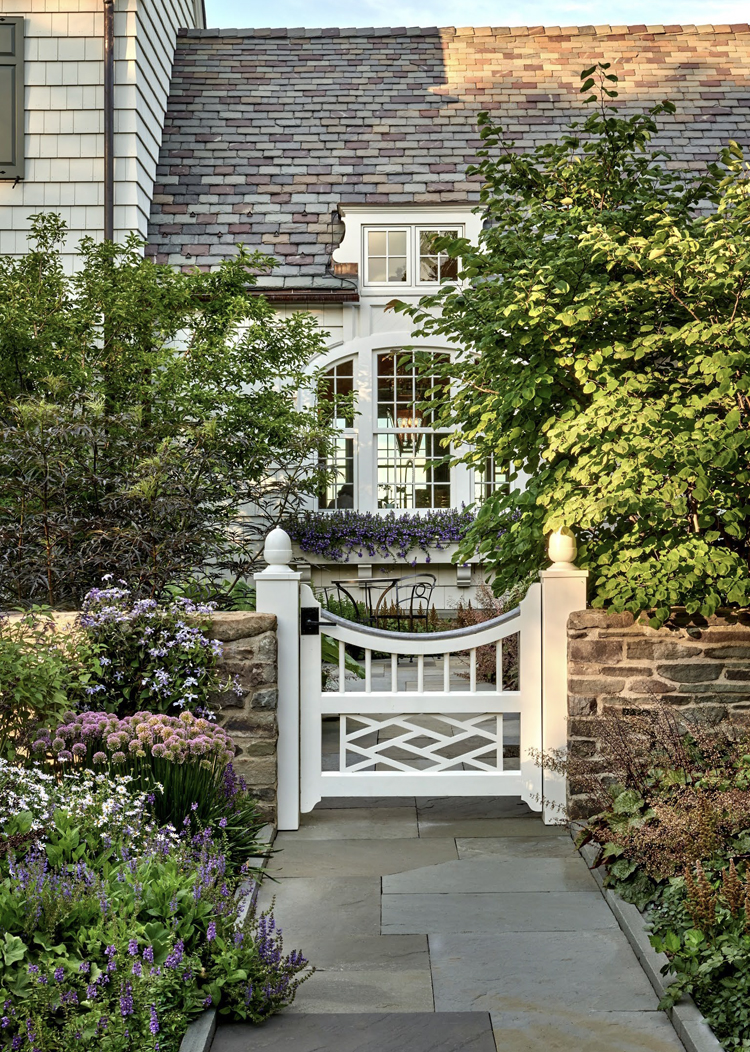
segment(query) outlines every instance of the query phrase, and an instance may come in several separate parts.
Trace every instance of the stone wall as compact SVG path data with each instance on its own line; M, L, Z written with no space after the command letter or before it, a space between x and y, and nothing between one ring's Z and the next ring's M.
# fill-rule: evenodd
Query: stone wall
M676 615L671 624L655 630L626 613L612 614L589 609L571 614L568 623L568 674L569 754L577 761L584 761L592 773L606 775L606 764L601 756L597 731L597 718L609 712L648 707L664 702L689 717L701 714L738 719L747 718L750 711L750 611L720 614L708 619ZM583 783L573 771L569 780L569 802L574 818L590 812Z
M224 653L219 668L220 677L236 677L244 693L240 699L230 690L213 699L219 708L218 722L231 736L238 748L234 767L246 780L269 818L275 817L277 780L276 749L278 735L277 716L277 644L275 615L251 612L226 612L213 615L210 635L224 643Z

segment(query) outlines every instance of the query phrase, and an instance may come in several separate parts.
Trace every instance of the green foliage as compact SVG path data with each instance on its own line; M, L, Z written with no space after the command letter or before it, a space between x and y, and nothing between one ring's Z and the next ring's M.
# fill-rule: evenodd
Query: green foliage
M152 595L200 575L219 592L250 576L268 526L292 514L304 496L318 491L322 473L311 468L332 437L331 421L314 409L297 409L296 393L316 381L305 372L312 356L322 348L324 337L312 317L298 312L283 320L251 287L273 261L240 248L213 273L184 273L144 258L134 236L122 246L82 239L75 275L64 274L59 252L65 228L57 216L32 217L32 248L23 258L0 258L0 600L18 605L42 601L56 607L76 605L109 569L139 585L141 594ZM258 521L237 517L249 503L259 507Z
M498 592L544 564L544 536L560 526L574 527L579 533L579 565L592 571L593 605L638 613L650 609L654 626L662 623L676 604L708 617L721 605L750 603L748 564L750 417L750 266L748 169L740 149L731 142L704 176L676 171L651 143L661 116L675 112L669 101L627 118L612 103L617 79L603 62L583 72L581 89L593 111L558 139L522 154L514 151L488 113L480 114L481 160L469 173L480 176L483 228L476 248L464 240L443 239L439 247L460 261L462 285L447 283L418 307L399 306L417 320L420 335L453 343L464 350L443 367L430 404L440 403L438 427L456 427L455 446L465 443L463 461L480 461L490 454L510 467L511 480L526 475L525 489L494 493L483 505L457 556L460 561L478 550L495 573Z
M72 633L58 628L48 614L38 610L21 617L0 616L0 758L14 759L22 752L27 752L37 727L51 725L62 718L64 711L83 698L86 686L90 683L96 668L96 647Z
M659 1007L666 1008L673 1006L685 992L692 996L725 1049L747 1048L750 1043L750 917L747 900L748 886L732 865L731 869L700 870L694 875L673 878L658 907L652 913L652 946L669 957L669 971L675 978Z
M250 890L243 871L227 854L225 830L186 824L181 835L155 824L148 800L123 782L90 775L79 783L74 778L53 792L59 805L46 819L41 841L18 851L12 847L0 859L0 998L4 1003L3 1037L8 1043L31 1022L36 1046L52 1052L66 1052L76 1044L106 1052L124 1052L136 1048L176 1052L189 1019L211 1003L229 1017L259 1022L291 1002L306 962L300 953L285 955L270 915L258 915L252 902L244 920L238 924L244 897ZM21 811L2 821L4 834L13 823L33 825L36 815Z

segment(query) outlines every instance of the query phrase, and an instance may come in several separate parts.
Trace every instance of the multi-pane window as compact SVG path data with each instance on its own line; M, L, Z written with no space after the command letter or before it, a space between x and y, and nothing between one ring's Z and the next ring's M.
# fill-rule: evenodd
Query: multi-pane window
M438 251L435 244L437 238L446 236L463 237L463 226L446 227L409 225L400 227L371 227L364 230L364 244L365 285L384 285L417 286L437 283L445 279L456 279L458 275L458 261L452 258L444 251Z
M419 244L419 281L429 283L438 282L445 279L456 279L458 275L458 260L450 257L445 251L437 252L435 245L436 238L448 236L456 237L460 234L456 228L444 229L423 229L418 230Z
M474 468L474 500L478 503L483 503L490 495L499 490L508 488L508 481L507 472L502 464L496 461L494 454L490 454L482 459Z
M334 424L340 431L334 442L330 458L321 462L321 466L331 469L326 484L319 494L318 503L320 509L350 509L356 507L356 466L355 462L356 444L353 403L354 387L353 360L335 363L325 374L319 392L319 398L329 403Z
M445 381L418 372L414 364L406 360L401 351L377 354L377 502L379 508L411 509L416 508L450 507L450 468L446 460L447 452L441 441L448 432L434 431L434 415L422 403L429 402L429 391ZM445 360L445 355L436 355L435 359Z
M409 230L405 229L372 229L367 231L367 246L366 250L367 270L367 282L372 283L407 283L408 237Z

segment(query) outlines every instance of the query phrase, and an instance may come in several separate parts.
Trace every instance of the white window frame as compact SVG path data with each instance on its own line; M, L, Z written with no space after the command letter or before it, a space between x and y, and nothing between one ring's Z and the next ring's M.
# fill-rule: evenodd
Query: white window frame
M413 286L412 230L409 225L395 224L380 224L363 227L363 272L366 286L373 288L408 288ZM371 281L369 275L369 265L370 255L368 251L368 235L372 232L403 232L406 236L406 247L405 251L406 265L406 281L387 281L381 282ZM388 259L388 254L384 257L377 257Z
M438 287L442 282L441 278L434 282L420 279L421 261L421 232L437 232L454 229L456 238L464 238L464 225L459 223L445 223L443 224L422 224L414 226L414 285L421 287ZM459 280L456 278L444 280Z
M425 231L455 230L457 238L465 237L465 223L458 221L417 222L416 220L410 223L396 222L387 222L371 223L361 226L361 272L363 276L363 289L378 289L409 290L429 288L437 288L441 281L422 281L419 277L420 251L420 234ZM378 282L369 280L368 234L372 232L386 232L393 231L406 233L406 280Z

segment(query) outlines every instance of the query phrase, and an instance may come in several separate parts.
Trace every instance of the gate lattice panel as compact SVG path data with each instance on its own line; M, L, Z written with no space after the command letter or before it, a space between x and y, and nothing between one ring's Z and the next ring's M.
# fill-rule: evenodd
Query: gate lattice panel
M446 633L400 633L359 625L321 610L321 630L337 642L339 657L335 689L324 691L320 636L301 637L300 776L301 811L310 811L322 797L415 796L521 796L534 809L541 810L541 774L529 752L541 748L540 585L534 585L519 608L485 623ZM506 690L503 681L503 642L513 635L519 637L519 683ZM494 685L478 677L478 649L494 649L496 674ZM364 654L362 681L347 677L347 649ZM454 668L458 660L464 669L457 680ZM310 592L303 605L313 602Z

